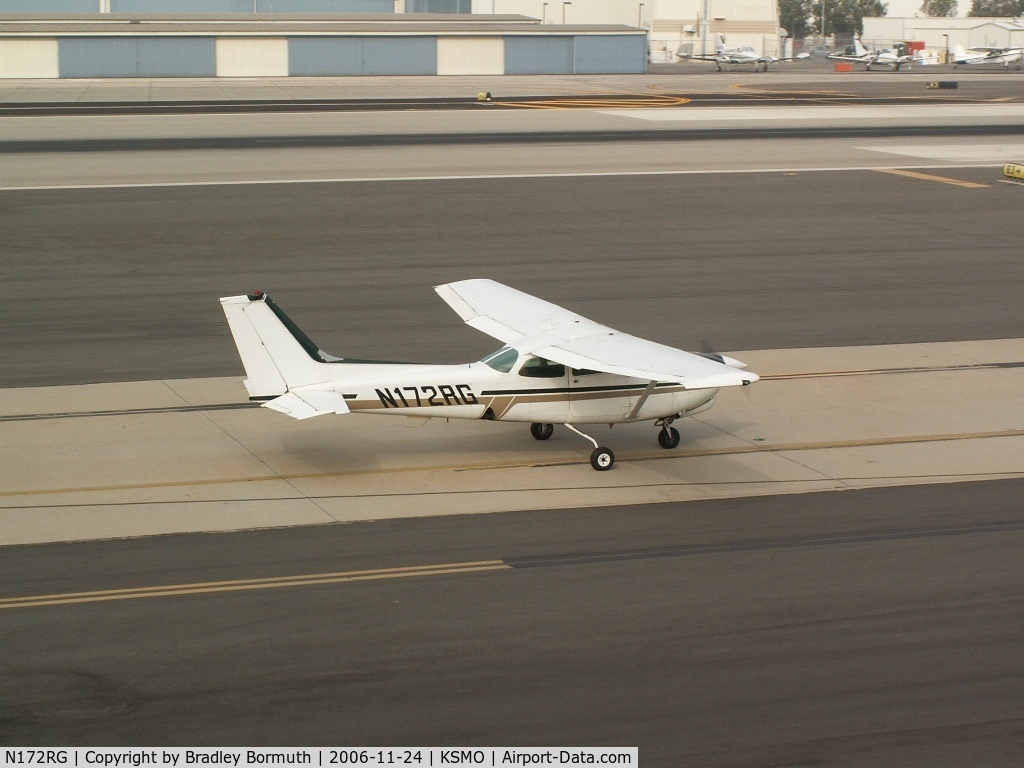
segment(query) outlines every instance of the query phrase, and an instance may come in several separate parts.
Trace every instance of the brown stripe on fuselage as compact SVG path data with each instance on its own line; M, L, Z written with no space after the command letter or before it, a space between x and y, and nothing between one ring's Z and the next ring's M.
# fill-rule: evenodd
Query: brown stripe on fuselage
M613 389L603 389L596 391L588 391L584 389L566 389L555 392L536 392L529 390L520 390L493 395L482 394L477 396L481 404L492 410L496 419L501 420L515 405L557 402L567 399L571 401L614 399L633 396L638 398L642 393L642 388L632 385ZM384 411L404 411L406 406L392 407L385 407L379 399L350 399L345 402L351 411L367 410ZM677 384L658 385L653 395L674 394L685 391L685 387Z

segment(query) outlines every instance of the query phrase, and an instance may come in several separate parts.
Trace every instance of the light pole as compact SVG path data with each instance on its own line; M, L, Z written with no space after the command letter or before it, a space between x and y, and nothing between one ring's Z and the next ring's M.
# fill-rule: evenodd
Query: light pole
M949 34L943 34L945 51L943 64L949 64L949 49L948 40Z
M703 0L702 8L701 31L701 55L707 55L708 18L710 14L710 0Z
M822 0L821 5L821 37L824 42L825 36L825 0Z
M562 3L563 7L562 20L562 24L565 25L566 21L566 7L572 4L571 0L566 0Z
M638 27L643 27L643 10L645 3L639 3L638 18Z
M548 4L549 3L545 2L543 3L542 14L542 24L546 24L546 16Z

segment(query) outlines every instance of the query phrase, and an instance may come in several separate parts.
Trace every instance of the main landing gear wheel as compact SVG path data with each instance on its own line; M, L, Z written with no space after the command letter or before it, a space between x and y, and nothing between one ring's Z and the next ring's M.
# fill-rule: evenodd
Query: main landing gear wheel
M661 429L658 435L658 441L662 448L669 449L675 449L679 444L681 439L678 430L672 427L666 427Z
M535 439L543 441L549 439L553 433L553 425L544 423L531 423L530 430L532 435Z
M590 458L590 463L595 470L602 471L610 469L614 463L614 454L610 449L602 447L597 447L592 452Z

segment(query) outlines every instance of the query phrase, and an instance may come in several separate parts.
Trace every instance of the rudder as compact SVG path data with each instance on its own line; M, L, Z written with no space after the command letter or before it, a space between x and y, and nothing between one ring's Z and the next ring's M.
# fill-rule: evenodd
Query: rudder
M221 304L247 375L245 385L251 399L265 399L280 396L294 388L324 383L330 380L327 365L315 344L262 292L247 295L220 298Z

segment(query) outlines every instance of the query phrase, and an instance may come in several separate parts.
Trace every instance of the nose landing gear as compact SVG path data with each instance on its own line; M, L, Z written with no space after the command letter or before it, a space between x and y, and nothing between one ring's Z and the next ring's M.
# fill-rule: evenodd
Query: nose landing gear
M532 423L530 427L531 435L536 439L541 441L549 439L553 433L553 425L546 423Z
M679 445L681 437L678 431L671 426L678 416L674 416L656 420L655 425L661 428L657 438L660 446L665 449L674 449Z
M658 441L660 446L665 449L675 449L679 444L681 439L678 430L665 424L658 433Z

